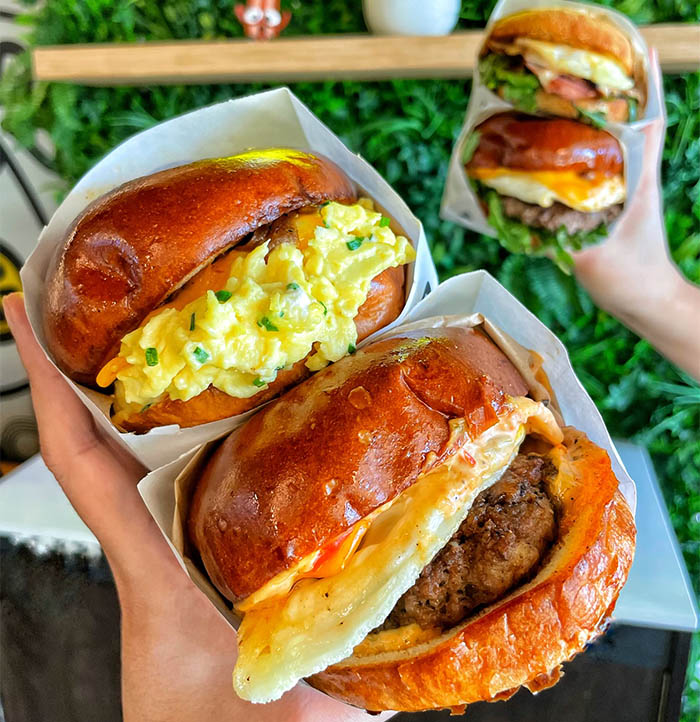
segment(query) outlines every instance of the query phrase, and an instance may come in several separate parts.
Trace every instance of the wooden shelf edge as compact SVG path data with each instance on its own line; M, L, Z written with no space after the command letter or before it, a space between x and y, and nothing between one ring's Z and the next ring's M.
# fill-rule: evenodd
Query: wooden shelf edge
M244 40L214 41L181 41L160 43L100 44L49 46L34 48L32 52L35 79L57 82L74 82L92 85L148 85L153 84L273 81L284 82L303 80L347 79L377 80L404 77L465 78L471 76L477 52L483 36L482 31L466 31L444 36L411 37L359 35L315 36L284 38L270 42L255 42ZM700 69L700 24L645 25L641 30L648 44L657 48L663 72L676 73Z

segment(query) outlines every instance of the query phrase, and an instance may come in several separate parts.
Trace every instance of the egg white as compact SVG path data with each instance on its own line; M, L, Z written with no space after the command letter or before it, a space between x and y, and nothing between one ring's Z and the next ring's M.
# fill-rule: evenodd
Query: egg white
M415 581L421 571L447 542L461 524L478 493L499 479L515 456L528 429L544 434L551 443L560 443L561 433L550 411L540 403L522 397L513 401L513 409L475 440L460 444L453 455L430 470L399 496L393 504L373 521L358 550L339 574L323 579L309 579L298 582L286 596L245 613L239 632L239 656L233 675L234 688L239 696L252 702L265 703L278 698L303 678L318 672L348 656L370 631L383 622L399 598ZM453 438L462 438L463 422L453 422Z
M620 63L611 58L595 52L569 46L556 44L525 38L519 38L512 44L526 59L530 57L535 60L560 74L565 74L589 80L599 86L620 91L632 90L634 83Z

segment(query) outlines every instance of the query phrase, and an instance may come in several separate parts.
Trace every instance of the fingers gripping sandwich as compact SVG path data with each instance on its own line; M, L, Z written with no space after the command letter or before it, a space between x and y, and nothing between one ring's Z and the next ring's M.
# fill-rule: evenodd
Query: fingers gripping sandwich
M375 210L371 199L357 199L352 182L329 160L301 151L280 148L256 150L227 158L200 161L128 182L90 205L68 231L47 278L43 320L48 346L59 367L73 380L92 387L114 390L113 421L121 430L141 432L166 424L192 426L238 414L254 407L355 348L356 343L396 318L404 306L405 265L416 258L409 240L394 232L391 220Z
M211 580L242 616L234 688L241 697L260 703L276 699L302 678L341 700L369 710L421 710L507 697L523 684L534 690L556 682L560 665L598 634L625 580L634 548L634 525L605 453L578 431L560 426L547 406L528 397L528 387L503 353L478 329L448 328L409 332L375 343L323 370L272 403L229 436L208 461L195 490L188 517L189 535Z
M523 112L537 112L583 120L598 126L607 122L633 122L642 116L646 100L644 86L645 75L643 65L627 35L603 14L594 11L568 8L543 8L523 11L502 18L494 24L486 39L479 63L479 73L484 84Z

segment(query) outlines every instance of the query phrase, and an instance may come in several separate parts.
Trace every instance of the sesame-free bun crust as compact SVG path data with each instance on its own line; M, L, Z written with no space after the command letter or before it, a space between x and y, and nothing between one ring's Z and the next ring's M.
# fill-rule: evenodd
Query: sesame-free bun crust
M321 371L279 398L233 432L213 454L198 483L188 517L188 533L216 587L233 601L244 598L416 482L430 452L440 453L449 437L448 419L464 415L474 436L496 422L507 393L516 397L527 392L526 384L502 352L479 330L450 328L415 331L372 344Z
M559 8L540 8L516 13L503 18L495 23L488 38L505 43L519 37L525 37L535 40L589 50L615 59L622 65L628 74L632 75L634 64L634 54L631 42L624 33L601 13L597 13L593 10L579 10Z
M618 488L607 453L588 440L584 433L566 427L563 447L557 447L550 453L560 472L550 491L558 503L559 538L538 574L532 581L435 640L398 652L352 657L308 679L313 686L346 703L372 711L384 710L415 711L449 707L459 709L474 702L506 699L523 686L535 691L555 684L560 674L560 665L581 651L589 640L600 634L628 575L634 551L635 531L632 515Z
M512 112L506 112L491 116L475 128L480 135L478 147L467 165L467 169L502 167L527 171L552 170L564 170L582 173L593 171L610 174L621 173L623 168L623 155L621 146L615 137L609 133L581 122L564 118L543 118Z
M203 160L130 181L96 200L73 222L47 274L43 319L48 348L58 365L71 379L94 387L97 373L118 351L121 337L138 327L144 318L200 269L263 224L270 223L286 213L327 200L346 202L356 199L353 185L341 170L327 159L292 149L257 150L227 158Z
M189 427L241 414L273 398L286 389L305 379L310 373L305 364L306 359L302 359L289 369L278 372L277 377L263 390L249 398L233 397L212 386L187 401L174 400L167 397L144 410L132 413L124 417L117 417L121 429L142 434L155 427L171 424ZM360 341L387 325L399 315L403 307L405 298L404 284L405 268L401 266L387 269L375 277L371 282L367 297L354 320Z

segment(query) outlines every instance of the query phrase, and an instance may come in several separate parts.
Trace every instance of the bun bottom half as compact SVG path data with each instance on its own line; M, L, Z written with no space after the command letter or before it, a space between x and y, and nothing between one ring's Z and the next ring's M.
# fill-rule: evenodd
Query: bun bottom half
M586 98L573 101L541 89L536 92L535 100L538 112L573 119L579 118L579 109L592 113L603 112L607 121L614 123L626 123L629 118L629 107L627 101L623 98L615 98L608 100L597 98L590 99Z
M563 443L548 453L559 471L548 492L558 508L559 537L536 576L497 602L437 638L400 651L357 654L309 678L309 683L332 697L368 711L419 711L441 708L460 710L473 702L505 700L524 686L534 692L557 683L562 663L571 659L602 631L629 573L635 546L635 525L629 508L619 489L606 452L588 440L585 434L567 426Z

